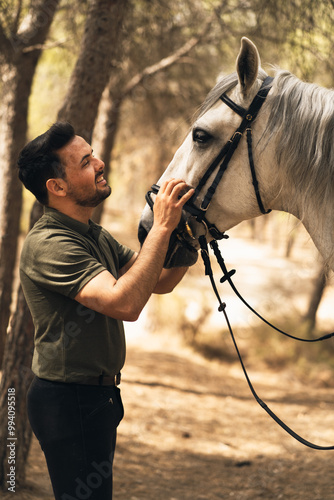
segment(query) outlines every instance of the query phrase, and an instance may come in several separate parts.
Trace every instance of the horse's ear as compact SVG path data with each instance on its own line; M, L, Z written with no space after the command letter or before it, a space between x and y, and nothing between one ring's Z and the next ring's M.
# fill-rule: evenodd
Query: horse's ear
M238 56L236 65L239 81L243 95L246 97L249 91L253 85L257 77L260 64L260 57L257 48L248 38L244 37L241 40L241 48Z

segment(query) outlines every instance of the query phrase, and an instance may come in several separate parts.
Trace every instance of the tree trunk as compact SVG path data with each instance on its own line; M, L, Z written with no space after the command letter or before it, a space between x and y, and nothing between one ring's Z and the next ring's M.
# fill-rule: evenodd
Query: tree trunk
M27 16L26 27L20 34L10 39L6 38L0 24L0 37L2 42L0 50L2 57L6 62L2 69L4 81L1 90L0 129L0 154L1 160L0 169L1 173L0 194L0 336L0 364L2 360L11 304L13 276L16 260L22 197L21 183L18 179L16 165L18 154L26 142L28 103L34 74L41 52L41 47L34 49L31 45L44 43L55 12L58 4L59 0L47 0L43 2L41 0L34 10Z
M7 72L8 79L5 84L5 95L2 102L3 110L3 119L1 127L0 155L2 159L1 174L2 182L0 227L1 231L1 244L0 251L1 255L0 268L0 363L3 357L7 328L9 320L12 291L12 284L17 252L17 237L19 233L19 227L22 199L22 187L17 175L16 163L19 153L26 141L28 100L30 94L31 84L37 61L27 65L25 60L21 60L16 65L11 67Z
M99 104L102 94L108 82L113 66L113 60L117 58L120 45L122 23L128 4L128 0L95 0L91 2L79 57L71 77L68 92L63 105L58 114L58 119L70 122L73 126L77 134L83 137L91 144L91 141Z
M18 293L16 310L7 335L7 326L9 321L13 278L16 259L22 198L21 184L18 179L16 164L19 153L26 141L27 127L28 103L35 71L41 52L41 46L46 38L58 4L59 0L42 0L35 3L35 8L30 11L22 24L19 34L7 39L0 23L1 54L3 82L1 90L0 130L1 179L0 206L0 361L3 367L0 389L0 420L3 424L0 431L0 486L6 489L13 486L15 490L24 480L26 458L28 452L31 432L27 422L25 405L27 384L29 380L31 357L31 343L33 328L29 312L21 288ZM12 484L6 481L14 477Z
M23 485L25 477L25 465L27 461L31 437L31 428L27 423L26 400L27 389L32 379L31 364L32 357L34 328L31 316L23 294L21 286L18 293L16 310L12 318L6 342L2 376L0 386L0 421L2 425L0 429L0 441L2 445L0 449L0 484L6 489L12 485L7 483L9 473L15 471L13 485L15 485L15 492ZM42 214L42 206L36 201L31 214L31 226L37 221ZM12 410L10 403L15 402ZM14 425L11 427L12 421Z
M93 141L93 147L97 157L101 158L105 164L105 178L108 179L110 175L111 165L111 158L119 123L119 121L123 99L122 95L114 97L111 95L112 91L113 83L111 82L104 92L101 100L97 122L94 131L94 138L98 136L98 139ZM101 222L104 206L104 202L101 202L94 210L92 219L98 224Z
M71 85L59 117L72 123L78 134L87 138L91 136L98 109L98 105L104 88L109 78L111 69L110 56L116 48L120 37L121 17L125 11L127 0L110 1L106 0L93 0L87 19L83 45L86 51L82 49L75 69L71 79ZM33 344L33 327L30 314L21 289L19 287L17 306L8 335L3 365L3 374L0 389L0 398L1 404L0 421L7 423L1 430L0 439L0 485L7 489L8 459L7 437L11 437L15 447L16 459L15 468L16 476L15 481L17 487L24 484L26 459L28 454L31 435L30 425L27 420L25 403L27 388L32 377L30 370ZM8 396L16 396L16 413L15 417L16 427L15 436L7 436ZM37 220L36 211L37 202L33 210L33 221ZM103 42L102 44L99 39L100 32Z
M314 284L312 293L310 299L308 309L304 316L304 320L307 325L307 334L311 337L316 324L316 316L323 294L327 284L328 278L328 270L322 263L314 280Z

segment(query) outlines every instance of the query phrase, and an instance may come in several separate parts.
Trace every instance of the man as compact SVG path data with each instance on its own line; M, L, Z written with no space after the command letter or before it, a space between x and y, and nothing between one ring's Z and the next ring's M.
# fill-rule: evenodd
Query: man
M92 147L81 137L76 135L70 124L57 122L46 132L32 141L22 150L18 163L20 180L45 207L45 213L29 233L23 247L20 265L20 279L35 325L35 344L32 367L35 377L28 393L28 415L32 428L38 439L45 455L56 500L88 499L93 500L108 500L112 498L112 469L117 427L124 414L119 389L120 374L125 358L125 342L122 320L135 321L152 293L166 293L171 291L186 273L186 268L170 270L162 269L171 233L179 222L183 206L193 193L183 181L173 179L162 184L154 206L154 224L139 254L120 244L105 230L90 220L93 208L110 195L111 191L104 176L104 163L93 155Z

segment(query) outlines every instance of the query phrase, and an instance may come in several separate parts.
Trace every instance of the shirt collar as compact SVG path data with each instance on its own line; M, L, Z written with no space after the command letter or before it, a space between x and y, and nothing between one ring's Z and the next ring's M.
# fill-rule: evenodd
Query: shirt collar
M44 211L46 215L50 216L78 233L85 236L89 234L93 236L95 240L99 235L101 231L102 227L90 219L88 225L82 222L72 218L65 214L53 208L49 207L45 207Z

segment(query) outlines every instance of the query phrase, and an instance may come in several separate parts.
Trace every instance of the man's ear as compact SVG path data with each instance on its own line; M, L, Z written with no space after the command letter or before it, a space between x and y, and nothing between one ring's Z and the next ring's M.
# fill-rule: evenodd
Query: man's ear
M51 178L46 181L46 187L49 193L55 196L60 197L65 197L67 193L66 188L66 182L61 178Z

